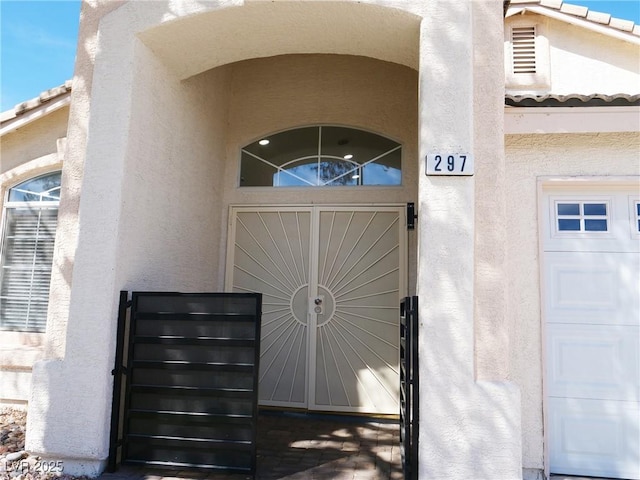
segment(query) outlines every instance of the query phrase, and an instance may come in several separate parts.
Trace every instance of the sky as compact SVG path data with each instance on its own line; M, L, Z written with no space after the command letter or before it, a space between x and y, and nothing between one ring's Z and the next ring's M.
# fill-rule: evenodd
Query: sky
M80 0L0 0L0 111L5 111L24 101L37 97L41 92L60 85L73 76L80 7ZM609 13L616 17L634 21L640 25L640 0L570 0L566 3L583 5L592 10Z

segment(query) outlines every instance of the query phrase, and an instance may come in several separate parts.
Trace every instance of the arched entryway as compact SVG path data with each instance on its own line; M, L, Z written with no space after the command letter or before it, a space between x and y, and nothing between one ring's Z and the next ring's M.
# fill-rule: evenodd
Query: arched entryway
M88 422L77 436L70 440L65 425L73 424L74 412L85 411L87 418L108 419L108 387L103 390L100 402L83 397L74 400L72 411L56 406L65 393L52 378L68 376L78 385L94 385L97 371L106 373L101 384L109 386L118 290L221 291L224 284L230 206L325 204L345 206L379 203L398 206L417 199L417 73L420 15L379 5L348 2L250 2L241 6L225 8L226 2L182 4L158 2L129 2L105 15L85 42L97 41L97 54L90 72L80 69L77 77L90 83L90 119L72 117L73 134L87 136L81 204L82 215L68 318L52 318L53 331L65 332L64 359L48 363L34 374L34 391L40 384L49 392L47 402L32 401L30 442L33 451L50 453L65 444L65 453L77 458L90 457L75 471L92 473L100 469L108 443L103 421ZM237 184L242 146L266 133L312 124L345 125L382 134L402 142L405 177L402 185L362 186L368 194L336 186L326 193L294 191L278 192L256 190L241 192ZM91 339L81 332L93 331Z

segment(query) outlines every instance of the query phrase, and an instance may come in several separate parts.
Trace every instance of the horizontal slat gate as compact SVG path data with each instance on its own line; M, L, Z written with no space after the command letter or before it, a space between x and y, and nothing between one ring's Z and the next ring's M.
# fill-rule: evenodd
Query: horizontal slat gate
M255 472L258 373L261 303L261 294L190 294L134 292L132 296L126 372L126 386L122 440L122 463Z

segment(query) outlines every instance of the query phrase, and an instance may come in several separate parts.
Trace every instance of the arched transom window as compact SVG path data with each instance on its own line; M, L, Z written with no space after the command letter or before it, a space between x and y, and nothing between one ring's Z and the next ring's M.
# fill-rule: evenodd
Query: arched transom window
M28 180L10 189L4 205L2 234L0 246L0 330L7 330L43 332L46 326L46 322L52 264L60 194L61 173L59 171Z
M295 186L299 187L322 186L401 185L401 145L394 141L376 134L352 128L333 126L313 126L289 130L264 137L241 149L240 187L270 186L275 187Z

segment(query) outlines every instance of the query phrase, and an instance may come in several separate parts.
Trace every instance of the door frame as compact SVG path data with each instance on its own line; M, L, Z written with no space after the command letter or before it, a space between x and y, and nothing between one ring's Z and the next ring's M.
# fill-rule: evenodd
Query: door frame
M227 240L225 263L225 278L224 283L225 291L233 292L234 241L236 233L235 212L267 210L276 211L296 211L302 209L308 210L311 215L309 258L309 295L317 288L318 284L319 236L318 232L320 212L324 210L341 211L397 211L399 224L398 229L399 261L398 310L402 299L408 295L408 277L409 273L408 256L408 237L406 225L406 203L343 203L337 204L331 203L325 204L319 203L275 204L231 204L228 209ZM317 316L308 313L308 324L307 345L309 362L307 362L305 379L306 399L304 406L290 407L316 411L359 413L355 410L347 410L343 407L324 406L318 409L312 408L315 391L315 362L309 361L316 355L316 346L312 339L311 331L317 328ZM400 334L398 323L398 343Z

